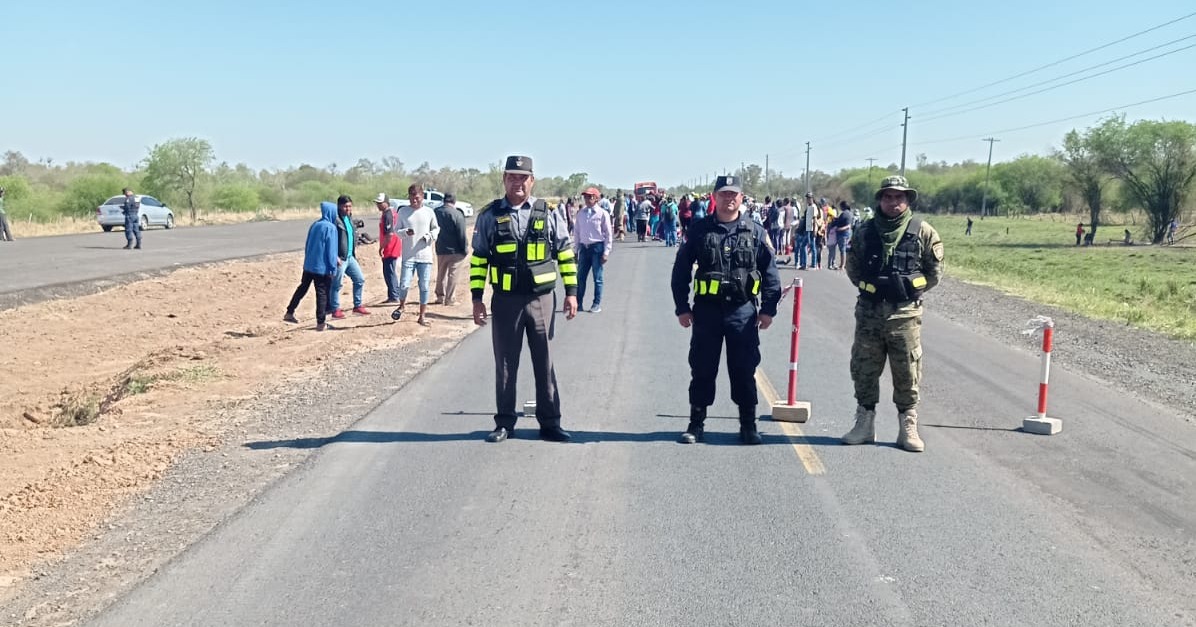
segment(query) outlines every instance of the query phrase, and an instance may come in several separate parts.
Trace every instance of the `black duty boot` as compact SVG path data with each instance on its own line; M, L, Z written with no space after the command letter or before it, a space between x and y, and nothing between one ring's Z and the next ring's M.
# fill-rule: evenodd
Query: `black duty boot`
M549 426L547 427L541 427L539 434L542 440L553 442L569 442L571 439L571 435L557 426Z
M701 407L693 406L691 409L690 421L686 431L678 439L678 443L689 444L696 443L704 441L704 422L706 418L706 407Z
M756 406L740 406L739 410L740 428L740 437L741 443L748 445L757 445L762 444L762 438L757 430L756 421L757 417L756 410Z

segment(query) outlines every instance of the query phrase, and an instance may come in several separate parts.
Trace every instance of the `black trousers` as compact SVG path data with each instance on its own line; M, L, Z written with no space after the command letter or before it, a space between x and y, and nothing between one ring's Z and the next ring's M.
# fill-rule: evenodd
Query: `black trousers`
M715 401L716 379L725 341L728 372L731 385L731 396L734 403L741 407L758 405L758 397L754 374L761 360L756 304L749 302L738 305L698 300L693 307L693 321L689 361L691 369L690 402L692 406L707 407Z
M324 275L303 271L301 282L295 291L287 309L287 314L294 314L300 303L307 293L310 287L314 284L316 292L316 319L318 324L322 324L326 321L328 298L333 275Z
M536 417L542 428L559 426L561 416L560 399L550 352L548 334L556 302L552 293L539 296L495 293L492 298L490 316L496 377L496 413L494 417L496 427L514 428L517 417L517 375L525 336L530 351L536 390Z

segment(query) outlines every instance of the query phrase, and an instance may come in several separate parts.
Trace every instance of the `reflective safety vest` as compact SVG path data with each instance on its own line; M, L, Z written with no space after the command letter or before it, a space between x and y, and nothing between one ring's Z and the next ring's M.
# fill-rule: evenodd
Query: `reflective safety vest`
M883 243L874 219L862 227L864 262L858 287L861 298L873 302L885 301L896 304L920 300L928 283L921 269L922 245L919 237L922 221L920 217L911 218L902 237L898 242L887 264L883 263Z
M695 301L702 300L740 304L757 298L760 291L761 275L757 266L757 252L758 242L752 220L743 216L732 233L724 234L713 228L705 233L697 257L697 269L694 281ZM716 219L708 216L711 221Z
M566 286L577 285L575 255L571 249L557 251L555 261L550 255L553 244L551 240L548 222L550 217L547 205L543 200L537 200L531 209L525 234L521 242L515 232L515 208L502 214L497 204L489 209L495 212L496 227L489 257L471 256L470 289L483 289L487 281L497 293L540 295L554 290L559 271Z

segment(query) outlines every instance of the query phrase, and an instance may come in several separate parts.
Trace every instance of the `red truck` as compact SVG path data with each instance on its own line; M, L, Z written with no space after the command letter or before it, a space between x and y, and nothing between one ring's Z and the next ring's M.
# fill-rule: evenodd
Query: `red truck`
M659 189L656 182L648 181L643 182L637 182L634 186L634 195L637 201L641 201L648 195L659 195Z

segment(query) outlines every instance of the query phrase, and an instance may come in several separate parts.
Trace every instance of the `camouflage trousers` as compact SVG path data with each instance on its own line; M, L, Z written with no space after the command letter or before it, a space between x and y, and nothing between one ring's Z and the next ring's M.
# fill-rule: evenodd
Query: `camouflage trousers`
M880 398L879 381L887 359L894 386L893 401L899 411L917 408L919 397L919 384L922 373L920 336L922 308L919 303L906 303L898 306L885 302L873 303L861 300L856 304L855 314L856 326L851 355L850 372L854 385L858 405L869 406L877 404Z

